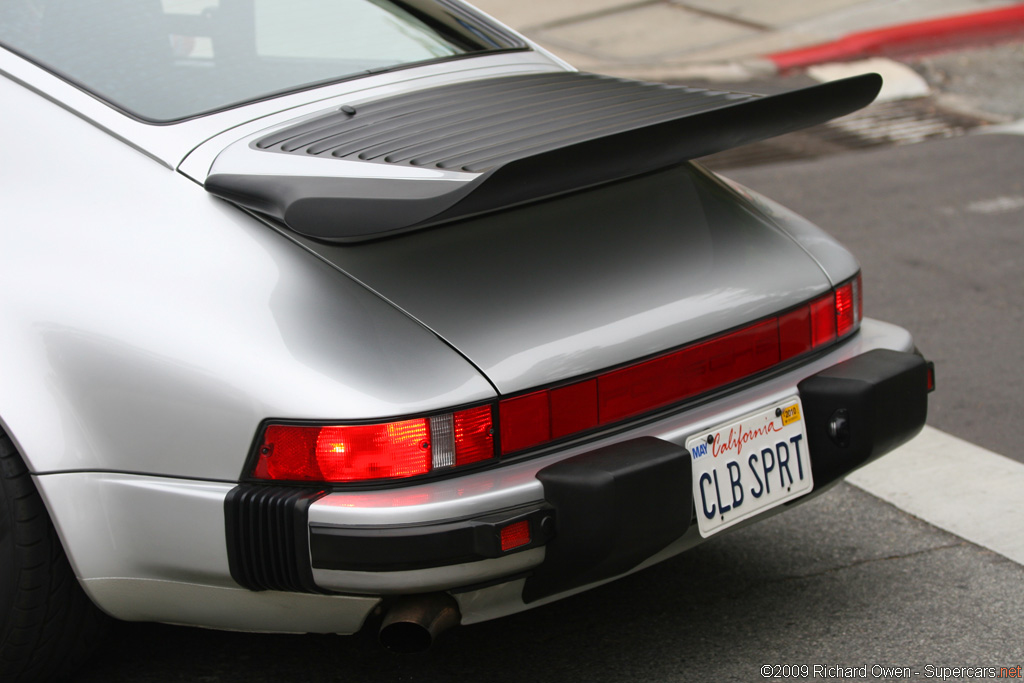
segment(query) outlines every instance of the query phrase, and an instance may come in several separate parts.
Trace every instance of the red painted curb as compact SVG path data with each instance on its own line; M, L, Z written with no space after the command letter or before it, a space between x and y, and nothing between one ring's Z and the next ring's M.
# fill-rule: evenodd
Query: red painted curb
M825 62L846 61L874 56L900 54L976 44L1024 34L1024 3L999 9L904 24L850 34L832 42L767 55L765 58L774 62L779 71L786 71Z

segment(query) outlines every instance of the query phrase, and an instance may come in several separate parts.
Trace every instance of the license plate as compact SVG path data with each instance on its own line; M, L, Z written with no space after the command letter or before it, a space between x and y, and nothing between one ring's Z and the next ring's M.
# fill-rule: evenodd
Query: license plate
M802 406L798 397L792 397L736 420L695 435L687 440L686 447L691 457L693 477L693 492L700 534L706 537L769 509L810 492L813 487Z

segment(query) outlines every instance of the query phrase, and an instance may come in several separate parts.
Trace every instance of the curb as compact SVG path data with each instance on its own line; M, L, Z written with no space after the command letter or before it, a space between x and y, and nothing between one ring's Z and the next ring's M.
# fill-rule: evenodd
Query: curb
M766 55L765 59L774 63L780 73L826 62L847 61L875 56L900 54L973 45L1024 35L1024 3L999 9L898 25L850 34L832 42Z

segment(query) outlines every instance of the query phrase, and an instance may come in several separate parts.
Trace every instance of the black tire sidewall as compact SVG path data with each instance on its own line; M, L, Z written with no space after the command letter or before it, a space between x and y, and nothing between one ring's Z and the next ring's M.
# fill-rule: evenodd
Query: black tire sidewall
M5 457L0 459L0 646L6 642L11 626L17 591L17 583L19 575L16 543L17 531L16 525L17 515L15 508L17 492L13 490L17 473L10 470L21 463ZM6 437L0 434L0 455L7 455L10 447Z

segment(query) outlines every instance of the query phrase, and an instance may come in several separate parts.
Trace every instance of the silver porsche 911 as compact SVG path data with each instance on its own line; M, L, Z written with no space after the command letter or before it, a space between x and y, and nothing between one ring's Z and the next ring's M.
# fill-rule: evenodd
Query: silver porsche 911
M4 134L0 189L0 675L5 681L42 679L70 670L111 618L242 630L349 634L373 626L394 650L422 649L448 625L475 623L535 607L635 571L807 499L916 434L924 423L933 373L904 329L862 316L859 266L843 246L791 212L692 163L691 159L823 121L869 104L881 85L873 74L768 97L661 85L581 73L456 0L1 0L0 7L0 120Z

